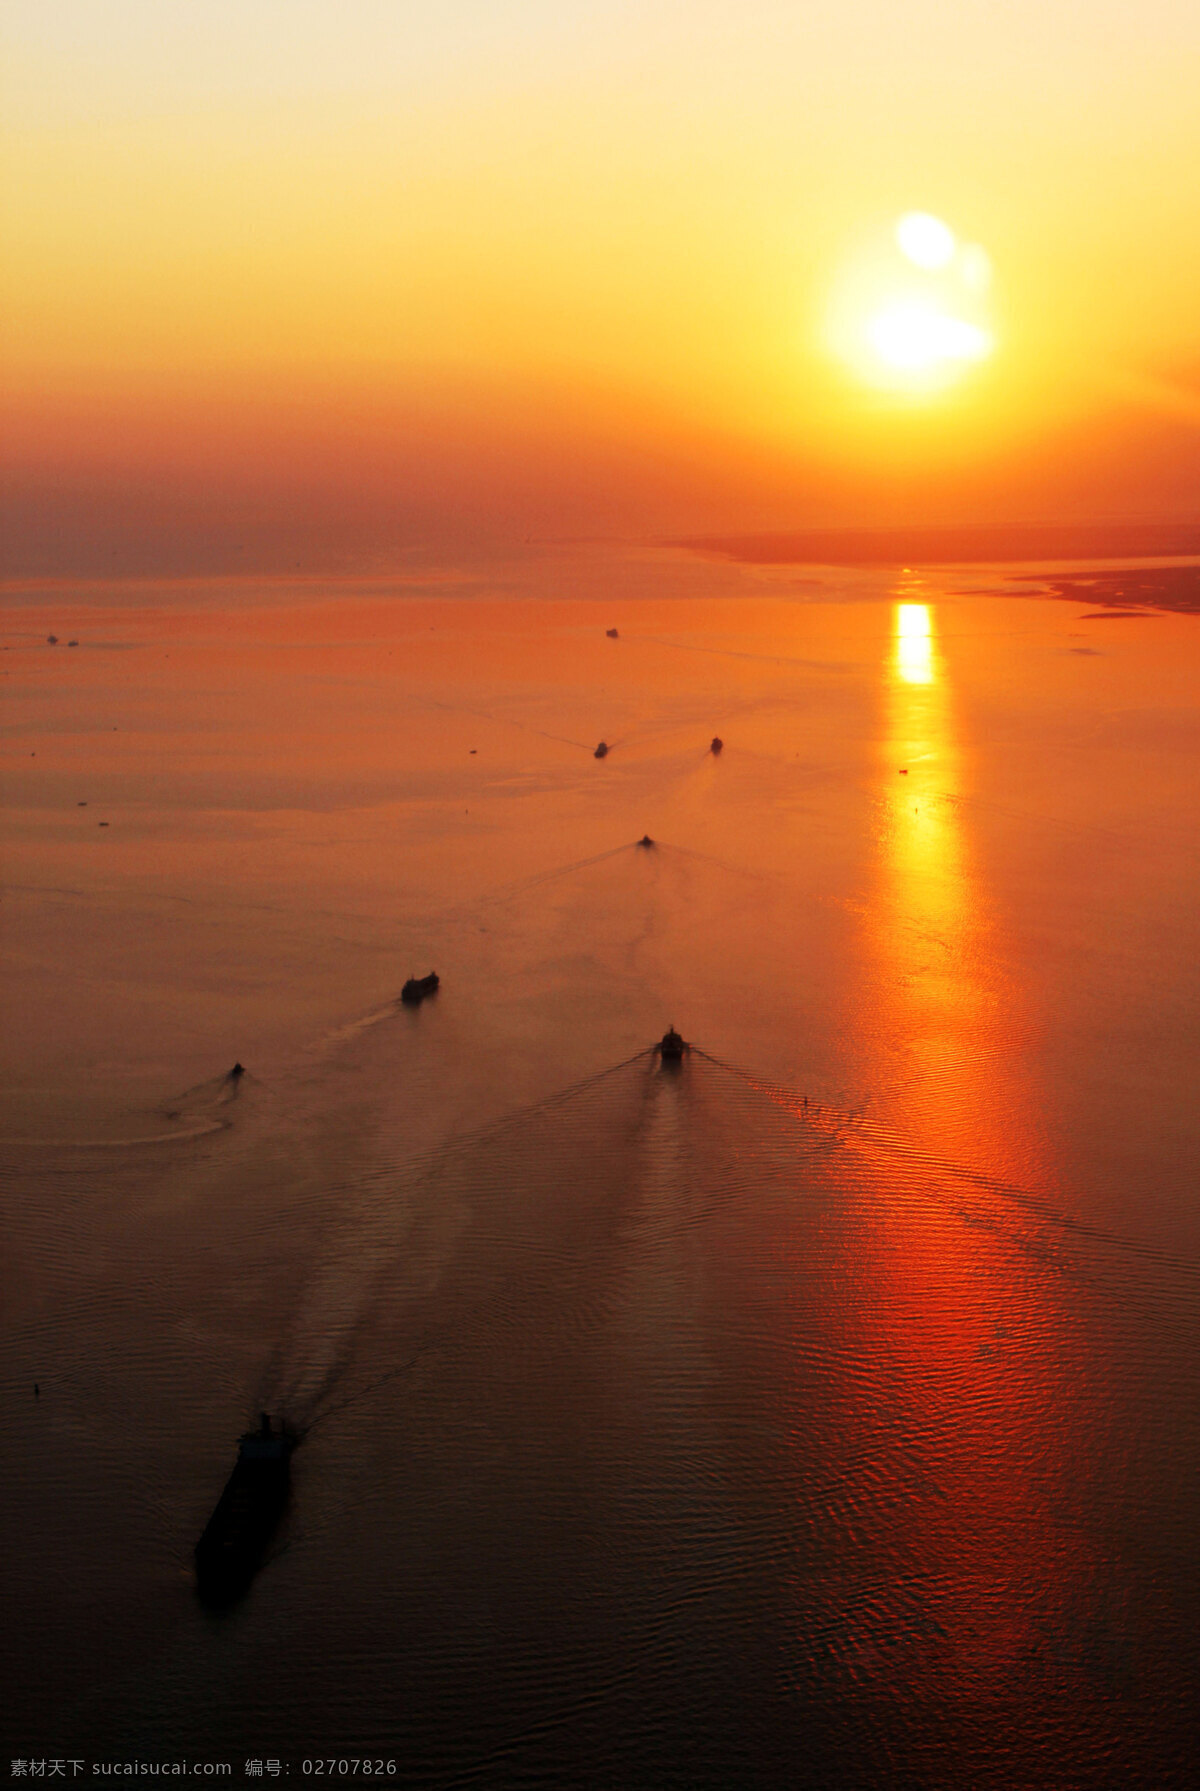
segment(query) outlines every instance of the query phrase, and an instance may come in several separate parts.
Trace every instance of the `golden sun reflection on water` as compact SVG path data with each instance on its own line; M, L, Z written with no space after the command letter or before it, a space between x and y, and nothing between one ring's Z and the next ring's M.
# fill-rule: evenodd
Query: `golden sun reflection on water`
M898 591L883 669L883 730L876 881L867 907L858 1030L865 1074L874 1085L865 1134L875 1199L865 1206L857 1265L861 1310L872 1315L863 1357L888 1361L889 1401L911 1436L924 1492L891 1488L891 1496L909 1501L904 1546L928 1575L924 1618L945 1641L928 1647L928 1668L948 1699L1010 1697L1066 1599L1077 1597L1091 1570L1085 1551L1058 1540L1052 1514L1069 1479L1068 1386L1082 1377L1077 1335L1053 1270L1058 1242L1035 1210L1048 1180L1036 1098L1025 1067L1028 1026L1020 989L1006 968L1003 931L986 891L970 840L969 757L939 640L936 614L915 577Z
M894 611L892 652L886 666L883 798L873 952L883 972L877 989L878 1021L907 1066L904 1114L924 1146L951 1136L978 1147L982 1117L995 1107L994 1055L1011 1064L1011 1048L999 1037L1016 1018L1012 1002L1001 995L986 904L963 835L965 771L953 699L937 637L933 606L912 600L922 587L915 581L904 586ZM978 1165L995 1170L1012 1167L1006 1142L999 1158ZM1011 1136L1012 1104L1006 1100L1002 1138Z
M927 684L933 681L932 630L930 607L924 604L902 602L897 605L896 632L896 673L901 681L912 684Z
M875 947L891 964L880 1020L909 1057L909 1114L914 1114L913 1094L940 1110L921 1131L944 1136L947 1103L972 1107L980 1093L972 1073L981 1037L992 1029L985 946L977 927L979 905L974 879L965 855L957 797L963 781L954 710L935 639L933 611L928 604L904 600L895 605L893 649L886 680L886 734L877 916L882 925Z

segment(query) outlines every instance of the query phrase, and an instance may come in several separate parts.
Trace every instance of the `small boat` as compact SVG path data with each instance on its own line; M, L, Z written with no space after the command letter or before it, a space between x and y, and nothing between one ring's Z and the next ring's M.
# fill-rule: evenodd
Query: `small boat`
M719 736L712 739L710 747L710 752L714 755L719 755L723 748L723 741Z
M615 639L619 638L619 634L618 629L614 627L606 630L606 638Z
M685 1052L688 1048L685 1041L672 1026L664 1035L657 1048L664 1063L669 1062L681 1062Z
M606 742L602 740L595 749L594 756L597 759L602 759L607 756L610 749Z
M644 834L637 843L638 846L645 848L650 848L654 846L655 842L648 834Z
M440 980L437 973L433 972L422 978L413 977L407 980L401 992L401 1002L412 1005L419 1004L426 996L434 994L439 988Z
M236 1464L194 1552L198 1593L205 1604L226 1606L244 1594L261 1565L267 1547L281 1519L290 1491L290 1457L300 1438L284 1424L273 1430L270 1415L263 1413L259 1429L241 1437Z

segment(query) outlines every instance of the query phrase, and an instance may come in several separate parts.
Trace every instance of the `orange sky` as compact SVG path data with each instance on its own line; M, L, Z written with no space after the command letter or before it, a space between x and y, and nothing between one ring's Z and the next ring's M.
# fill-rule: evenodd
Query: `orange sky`
M8 0L4 25L5 532L17 572L384 564L418 537L1047 518L1197 518L1200 496L1200 14L1190 0L970 0L949 9L939 0L786 0L447 0L439 7L323 0ZM830 348L856 270L868 265L885 301L896 217L928 210L991 257L988 324L995 351L940 392L880 388Z

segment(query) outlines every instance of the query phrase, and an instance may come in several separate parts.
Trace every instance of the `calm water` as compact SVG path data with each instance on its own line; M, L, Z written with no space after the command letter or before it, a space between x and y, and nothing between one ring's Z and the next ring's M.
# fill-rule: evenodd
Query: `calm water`
M568 552L499 569L430 568L402 588L162 587L11 592L5 613L9 1136L3 1148L4 1732L11 1756L215 1760L373 1754L419 1786L1175 1786L1196 1783L1200 1594L1200 1203L1196 1198L1198 618L1039 597L998 571L919 578ZM195 1601L190 1552L228 1474L239 1430L264 1406L307 1428L277 1549L241 1606L215 1617ZM695 1046L677 1073L646 1051L672 1021ZM403 979L437 967L443 989L417 1011L396 1002Z

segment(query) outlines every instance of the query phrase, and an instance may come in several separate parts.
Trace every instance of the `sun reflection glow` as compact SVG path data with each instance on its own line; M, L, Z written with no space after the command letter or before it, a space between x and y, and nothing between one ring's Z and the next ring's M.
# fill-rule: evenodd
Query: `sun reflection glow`
M1078 1598L1091 1570L1087 1546L1061 1539L1058 1513L1079 1469L1066 1389L1080 1378L1080 1359L1056 1279L1045 1271L1046 1243L1036 1201L1008 1199L1006 1189L1045 1190L1047 1166L1028 1061L1028 1015L1007 970L1004 933L974 842L971 744L953 689L956 649L945 652L937 603L920 575L906 572L898 585L881 654L877 877L864 908L862 979L853 1020L870 1101L859 1131L874 1208L863 1199L854 1244L856 1342L861 1360L881 1361L890 1409L910 1451L891 1483L910 1558L934 1565L923 1616L955 1642L945 1683L1000 1699L1041 1644L1047 1610Z
M929 684L933 678L933 655L931 618L928 604L900 603L897 607L896 632L896 669L900 680L912 684Z
M1012 1036L1019 1017L995 951L990 908L972 860L964 819L967 767L939 636L937 611L920 576L906 573L896 592L884 686L886 718L882 761L880 873L873 952L884 971L875 999L887 1014L885 1029L907 1065L904 1106L907 1128L921 1145L1024 1182L1036 1182L1038 1144L1018 1119L1029 1099L1014 1069L1021 1056Z

